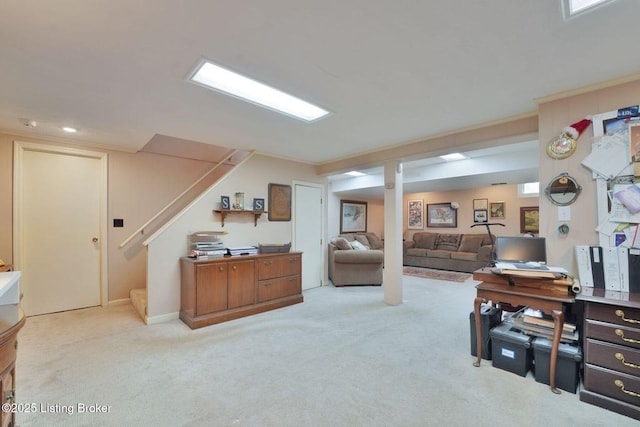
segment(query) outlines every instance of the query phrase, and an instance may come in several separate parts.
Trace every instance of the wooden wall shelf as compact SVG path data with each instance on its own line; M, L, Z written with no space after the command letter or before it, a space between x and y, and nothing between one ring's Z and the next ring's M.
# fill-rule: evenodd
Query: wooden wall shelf
M263 214L268 212L264 211L243 210L214 210L215 213L221 214L221 226L224 227L225 218L231 214L250 215L254 215L254 226L258 226L257 225L258 218Z

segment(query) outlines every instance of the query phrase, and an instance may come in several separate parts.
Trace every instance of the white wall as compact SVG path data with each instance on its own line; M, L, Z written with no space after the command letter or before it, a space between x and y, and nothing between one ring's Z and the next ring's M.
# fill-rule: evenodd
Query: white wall
M220 195L226 195L232 198L236 192L245 192L245 204L255 198L264 198L268 208L268 183L292 185L293 180L325 184L325 178L318 176L310 165L288 161L260 155L253 155L250 159L233 171L225 178L202 196L162 232L149 238L147 257L147 283L149 323L178 317L180 306L180 270L179 259L188 254L188 236L195 231L222 230L229 232L221 238L226 246L258 245L260 243L287 243L292 241L292 221L269 222L265 213L260 217L255 227L253 215L231 215L226 218L224 227L221 226L220 215L212 212L220 207Z

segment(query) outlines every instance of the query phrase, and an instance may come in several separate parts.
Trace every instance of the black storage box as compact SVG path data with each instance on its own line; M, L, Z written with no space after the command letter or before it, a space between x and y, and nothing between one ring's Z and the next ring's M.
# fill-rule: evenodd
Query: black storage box
M490 307L484 306L481 311L481 325L482 347L482 358L486 360L491 360L492 358L490 330L501 323L501 310L494 307ZM470 348L472 356L477 356L477 342L475 320L475 315L472 311L469 316L470 324Z
M533 363L533 357L531 345L532 338L516 329L509 323L504 323L490 330L490 334L492 341L492 366L509 371L524 377L532 367Z
M563 343L559 343L556 365L556 373L555 377L556 387L575 394L579 380L579 375L580 363L582 359L582 352L580 347ZM550 381L550 360L552 341L538 337L533 340L533 344L535 371L535 381L549 385Z

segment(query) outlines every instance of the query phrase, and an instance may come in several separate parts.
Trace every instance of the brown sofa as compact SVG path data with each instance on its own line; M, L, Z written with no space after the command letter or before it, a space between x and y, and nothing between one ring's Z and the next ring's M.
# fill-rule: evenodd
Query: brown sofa
M478 269L489 265L491 253L491 240L488 234L456 234L446 233L416 232L412 239L404 242L403 253L403 265L466 272L471 273Z
M362 233L360 234L343 234L331 240L328 246L329 277L336 287L348 285L381 285L383 280L383 264L384 258L383 243L374 233ZM364 249L354 249L353 246L364 247ZM360 242L359 246L353 242Z

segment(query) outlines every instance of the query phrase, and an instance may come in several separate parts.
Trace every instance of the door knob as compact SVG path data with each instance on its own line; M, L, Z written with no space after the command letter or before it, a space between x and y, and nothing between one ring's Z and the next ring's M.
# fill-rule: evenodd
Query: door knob
M99 241L98 237L93 237L92 239L92 243L93 242L95 243Z

